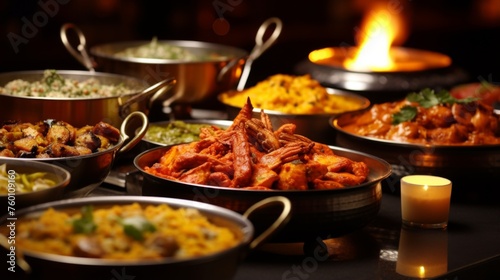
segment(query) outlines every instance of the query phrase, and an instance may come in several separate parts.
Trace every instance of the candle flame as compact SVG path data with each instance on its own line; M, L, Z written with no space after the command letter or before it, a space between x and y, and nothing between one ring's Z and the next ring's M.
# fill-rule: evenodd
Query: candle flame
M429 187L428 185L424 185L423 188L424 191L427 191Z
M425 276L425 268L424 266L420 266L419 269L419 274L420 278L426 277Z

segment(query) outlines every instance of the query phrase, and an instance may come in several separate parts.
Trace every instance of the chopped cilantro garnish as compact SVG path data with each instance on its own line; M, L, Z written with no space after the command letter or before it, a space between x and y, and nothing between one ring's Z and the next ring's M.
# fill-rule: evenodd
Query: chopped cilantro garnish
M80 219L73 220L72 226L73 224L73 231L76 233L82 233L86 234L94 232L97 227L98 226L94 223L93 216L93 212L92 214L93 209L92 206L83 206L81 210L82 215Z
M458 99L452 96L449 91L443 90L436 92L433 90L428 88L424 89L417 93L416 92L408 94L406 98L408 101L417 103L421 106L425 108L429 108L436 105L442 104L465 103L469 103L478 100L478 98L468 98Z
M123 226L124 233L129 236L136 240L143 240L144 236L142 235L146 232L152 232L156 231L156 227L150 222L144 218L140 216L136 216L138 217L130 217L122 220L121 222Z
M398 113L393 114L392 125L396 125L400 123L413 120L416 117L417 113L417 108L412 106L407 105L403 107L402 107Z
M468 98L458 99L452 96L449 91L443 90L436 92L433 90L428 88L422 90L419 92L414 92L407 95L406 100L412 102L417 103L424 108L429 108L440 104L469 103L478 100L478 98ZM396 125L403 122L413 120L416 116L418 112L417 108L413 106L407 105L402 107L399 112L393 114L392 117L393 117L392 124Z

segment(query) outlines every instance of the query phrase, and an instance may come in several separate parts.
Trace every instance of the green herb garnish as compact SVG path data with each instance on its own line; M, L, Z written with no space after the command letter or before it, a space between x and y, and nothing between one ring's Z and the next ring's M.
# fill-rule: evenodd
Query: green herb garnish
M402 107L398 113L393 114L392 123L394 125L396 125L400 123L413 120L416 117L417 113L417 108L409 105L405 105L407 106Z
M422 90L419 92L414 92L407 95L406 100L412 102L417 103L424 108L429 108L441 104L450 104L459 103L464 104L476 101L479 98L468 98L458 99L452 96L449 91L443 90L436 92L433 90L428 88ZM393 117L392 124L396 125L403 122L413 120L416 116L418 112L417 108L413 106L407 105L401 108L399 112L393 114L392 117Z
M429 108L441 104L449 104L460 103L464 104L472 102L478 100L478 98L468 98L458 99L451 96L450 92L445 90L441 90L437 92L431 89L427 88L417 93L416 92L408 94L406 98L408 101L417 103L421 106L425 108Z
M149 232L154 232L156 231L156 227L150 222L144 218L140 216L136 216L138 217L132 217L124 219L121 222L123 226L124 233L129 236L136 240L140 240L139 241L144 239L144 233Z
M73 220L72 226L73 224L73 231L76 233L82 233L86 234L94 232L97 227L98 226L94 223L93 214L93 207L91 206L83 206L81 210L82 215L80 219Z
M52 84L57 81L58 81L63 85L65 80L63 77L58 74L56 70L50 69L49 70L45 70L44 73L43 81L50 87L52 87Z

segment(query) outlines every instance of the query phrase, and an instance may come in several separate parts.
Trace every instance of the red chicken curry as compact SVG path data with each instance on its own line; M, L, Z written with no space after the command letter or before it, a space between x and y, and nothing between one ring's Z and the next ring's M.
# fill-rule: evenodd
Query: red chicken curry
M422 144L445 145L483 145L500 144L500 116L495 114L491 106L475 98L457 99L453 97L446 91L436 92L428 89L417 93L412 93L402 100L373 105L370 109L358 116L350 123L342 125L342 130L358 135L393 141Z

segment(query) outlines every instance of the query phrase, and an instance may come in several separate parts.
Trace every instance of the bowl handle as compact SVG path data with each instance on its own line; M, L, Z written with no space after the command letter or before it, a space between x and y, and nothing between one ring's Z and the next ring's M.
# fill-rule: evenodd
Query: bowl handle
M274 196L262 200L254 204L244 212L243 217L248 218L254 211L271 205L280 204L284 207L280 215L273 224L253 240L250 244L250 249L254 249L261 245L275 233L279 231L282 227L286 225L289 220L291 216L291 203L289 199L285 197L281 196Z
M282 30L283 24L279 18L275 17L271 17L261 24L257 32L255 39L256 44L249 55L245 63L239 82L237 86L237 90L239 91L243 90L246 84L253 61L257 59L264 52L276 41L280 34ZM264 40L265 33L272 24L276 25L272 33L267 40Z
M143 90L131 97L127 99L123 99L124 96L120 96L118 99L120 117L126 116L131 112L130 108L134 103L138 103L146 98L150 98L149 103L149 108L153 102L164 95L168 91L178 82L174 77L170 77L155 84Z
M71 23L66 23L61 27L60 34L61 39L64 45L69 52L74 57L84 66L91 72L94 72L95 63L90 57L87 52L86 47L86 39L82 31L75 25ZM67 37L67 33L69 29L73 29L77 34L79 39L79 43L76 49L71 45Z
M120 131L123 137L123 142L125 143L118 151L118 153L122 153L130 150L136 145L140 142L146 133L149 123L148 118L144 112L138 111L134 111L127 116L123 121L120 128ZM141 127L135 131L137 132L132 139L128 141L129 137L130 138L126 131L126 129L130 121L130 118L138 117L141 121Z

